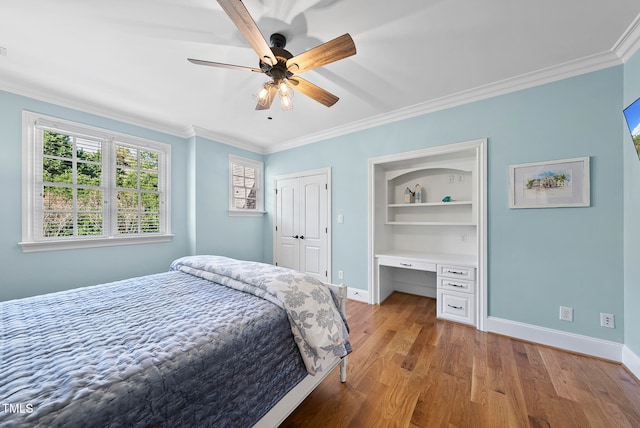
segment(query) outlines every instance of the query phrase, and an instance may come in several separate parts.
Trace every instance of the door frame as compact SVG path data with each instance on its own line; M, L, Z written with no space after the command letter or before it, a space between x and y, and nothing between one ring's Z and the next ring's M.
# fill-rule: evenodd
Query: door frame
M301 171L279 175L273 177L273 185L272 189L273 195L273 214L272 229L272 263L275 264L276 250L277 252L276 243L275 229L277 222L276 214L277 212L277 198L275 194L278 180L304 177L323 174L326 175L327 183L327 264L328 273L327 278L328 282L333 283L332 260L332 207L331 203L332 199L332 183L331 181L332 171L331 167Z

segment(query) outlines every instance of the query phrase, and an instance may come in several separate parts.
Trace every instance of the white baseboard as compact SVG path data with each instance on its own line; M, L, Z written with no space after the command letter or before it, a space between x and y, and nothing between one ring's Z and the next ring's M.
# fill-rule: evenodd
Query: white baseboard
M640 379L640 356L637 355L632 351L625 345L622 350L622 362L628 370L632 372L636 378Z
M370 303L369 298L369 292L365 290L353 288L348 288L347 293L347 298L365 303Z
M488 317L486 325L487 331L566 350L601 358L617 362L623 362L623 344L582 335L571 333L503 319L495 317ZM640 360L635 355L635 362L640 369ZM630 366L625 363L626 366L633 372Z

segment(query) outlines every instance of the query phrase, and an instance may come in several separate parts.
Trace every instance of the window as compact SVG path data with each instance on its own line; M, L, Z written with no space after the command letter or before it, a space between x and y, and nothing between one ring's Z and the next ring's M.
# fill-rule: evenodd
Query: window
M73 123L28 112L23 112L23 233L21 245L25 252L161 241L170 240L169 201L170 145L163 144Z
M230 184L229 199L229 211L230 215L260 215L264 214L263 199L263 189L262 182L263 166L262 162L229 155Z

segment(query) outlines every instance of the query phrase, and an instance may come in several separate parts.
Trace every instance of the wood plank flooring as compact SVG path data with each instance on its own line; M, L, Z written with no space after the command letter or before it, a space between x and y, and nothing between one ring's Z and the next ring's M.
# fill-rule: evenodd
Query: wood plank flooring
M349 356L348 377L346 384L340 384L337 370L318 387L280 427L350 427L510 427L612 428L627 427L640 427L640 383L620 364L574 354L497 335L480 332L474 328L436 319L435 300L396 292L378 307L349 300L347 310L354 352Z

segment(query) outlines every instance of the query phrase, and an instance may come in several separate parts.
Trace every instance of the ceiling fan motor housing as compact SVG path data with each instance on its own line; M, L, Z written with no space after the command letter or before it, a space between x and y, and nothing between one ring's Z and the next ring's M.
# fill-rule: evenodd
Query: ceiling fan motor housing
M261 60L259 65L265 74L277 81L291 77L294 74L287 70L286 62L294 56L283 47L286 46L286 38L283 34L275 33L270 36L271 48L272 51L277 60L277 64L271 65L266 63Z
M270 36L270 39L271 47L284 48L285 48L286 44L286 37L283 35L279 33L275 33Z

